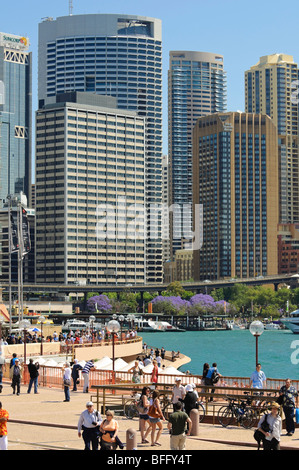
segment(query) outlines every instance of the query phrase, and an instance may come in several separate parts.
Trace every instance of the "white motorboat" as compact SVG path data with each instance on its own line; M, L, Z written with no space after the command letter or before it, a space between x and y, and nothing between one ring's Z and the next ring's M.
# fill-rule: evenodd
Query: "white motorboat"
M62 328L64 330L78 330L85 329L87 328L87 324L83 321L73 319L75 320L68 320Z
M150 332L182 332L186 330L184 330L174 326L167 322L163 321L154 321L150 319L148 320L140 318L135 318L134 323L134 324L137 329L137 331Z
M227 327L227 329L232 330L244 330L245 328L245 326L243 325L241 325L237 323L232 320L228 320L226 323Z
M272 323L266 323L264 326L265 330L271 331L275 331L280 330L280 328L279 324L271 322Z
M299 334L299 309L290 313L290 316L288 317L283 318L280 320L283 325L288 329L290 329L293 333L298 334Z

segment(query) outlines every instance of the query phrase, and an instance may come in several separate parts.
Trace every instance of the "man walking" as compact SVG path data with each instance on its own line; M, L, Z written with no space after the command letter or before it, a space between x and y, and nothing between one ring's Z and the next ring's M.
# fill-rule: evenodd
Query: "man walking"
M90 370L94 370L94 360L87 361L82 371L82 375L84 380L83 391L83 393L88 393L89 385L89 376Z
M175 411L170 416L168 422L168 428L171 432L170 443L171 450L185 450L186 438L188 436L190 436L192 428L192 422L187 413L182 411L182 404L180 401L174 404ZM186 434L186 427L188 422L189 429Z
M7 430L7 422L9 418L9 414L6 410L2 408L2 404L0 401L0 450L6 450L8 449Z
M99 438L99 429L102 419L99 413L95 411L92 402L86 402L86 410L81 413L78 423L78 433L79 439L82 435L85 445L85 450L87 451L91 450L91 445L93 450L98 450ZM81 434L82 429L83 433Z
M298 393L294 386L291 385L291 379L286 379L285 385L281 387L280 391L280 395L282 398L282 405L286 420L286 425L287 435L290 436L294 435L295 429L294 419L295 413L295 408L298 407L299 400L298 399ZM296 405L295 402L295 397L296 399Z
M20 365L18 357L17 359L16 357L14 365L11 367L10 372L10 378L12 381L13 394L15 394L15 393L17 389L17 395L20 395L20 386L22 375L23 370L21 366Z

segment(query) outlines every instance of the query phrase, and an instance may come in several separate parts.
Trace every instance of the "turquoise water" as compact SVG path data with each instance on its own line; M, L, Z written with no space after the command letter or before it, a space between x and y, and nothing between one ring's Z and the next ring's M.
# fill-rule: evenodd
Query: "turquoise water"
M248 377L255 369L255 339L248 330L237 330L233 331L196 331L160 333L140 333L145 343L152 347L164 348L169 351L173 350L181 352L190 358L190 362L179 369L183 371L188 370L192 373L201 375L203 363L208 362L211 366L212 362L217 362L220 373L227 376ZM259 361L262 365L262 369L268 378L291 379L299 379L299 335L295 335L289 329L280 331L265 331L259 339Z

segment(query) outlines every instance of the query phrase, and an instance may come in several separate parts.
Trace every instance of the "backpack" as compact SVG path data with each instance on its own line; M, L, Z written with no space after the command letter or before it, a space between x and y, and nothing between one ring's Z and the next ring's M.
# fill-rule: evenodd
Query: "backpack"
M218 383L218 382L220 378L219 374L218 374L217 370L214 370L212 374L211 379L212 384L214 384Z
M254 432L254 439L257 441L258 445L258 450L260 450L261 444L264 440L265 439L265 435L258 429ZM266 414L263 422L261 425L261 427L264 432L268 432L270 431L270 427L267 421L267 419L268 415Z

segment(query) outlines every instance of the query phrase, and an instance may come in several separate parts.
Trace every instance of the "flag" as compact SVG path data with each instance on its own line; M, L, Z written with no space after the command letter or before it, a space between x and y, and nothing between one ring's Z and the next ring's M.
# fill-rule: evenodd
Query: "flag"
M30 228L29 224L26 210L23 207L22 209L22 226L23 246L23 255L24 255L28 254L31 250L30 232Z
M19 251L18 233L17 222L16 217L17 219L17 213L15 213L15 217L11 211L10 215L11 233L11 253L15 253Z

